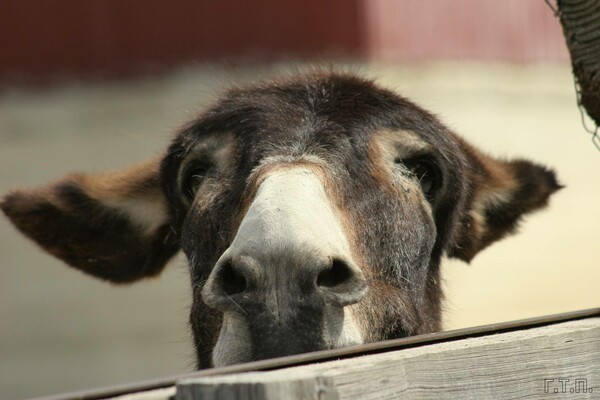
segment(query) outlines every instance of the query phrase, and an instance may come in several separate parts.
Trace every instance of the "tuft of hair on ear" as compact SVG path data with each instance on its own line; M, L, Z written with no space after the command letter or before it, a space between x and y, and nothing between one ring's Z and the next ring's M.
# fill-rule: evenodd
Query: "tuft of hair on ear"
M526 160L519 159L505 162L497 161L488 161L484 172L475 180L471 202L461 221L455 242L449 250L448 255L469 262L483 249L506 236L516 232L522 219L526 215L544 208L548 205L550 196L564 187L558 181L556 174L552 169Z
M527 212L542 208L546 206L551 195L565 187L559 183L555 172L550 168L524 160L515 160L508 163L514 172L515 177L518 183L518 188L515 195L520 202L520 208L523 212Z

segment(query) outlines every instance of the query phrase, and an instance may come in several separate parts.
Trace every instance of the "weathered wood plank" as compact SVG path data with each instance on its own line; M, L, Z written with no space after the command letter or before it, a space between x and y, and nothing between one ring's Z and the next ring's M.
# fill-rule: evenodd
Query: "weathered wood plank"
M596 317L510 332L457 340L376 354L264 372L243 373L211 377L193 378L204 397L189 397L190 381L183 380L178 383L176 400L196 399L229 399L314 398L325 399L330 397L314 397L315 377L320 377L328 388L332 385L340 399L491 399L600 399L600 318ZM292 397L296 384L312 388L312 397ZM273 397L266 397L266 392L255 391L257 386L274 386ZM134 400L149 400L153 397L135 397Z
M336 359L356 357L366 354L389 352L420 346L427 346L443 342L458 341L469 338L524 330L566 322L600 317L600 307L591 309L572 311L558 314L535 317L521 320L505 322L414 336L374 343L370 343L291 356L275 359L257 361L224 367L209 369L172 376L162 377L150 380L76 392L43 397L36 400L95 400L111 398L116 396L139 393L143 392L150 395L154 390L171 387L175 391L174 385L181 379L227 375L245 372L278 370L311 363L321 363Z
M551 391L555 399L570 395L577 379L587 380L588 392L583 392L583 383L579 383L580 391L577 395L578 400L597 398L600 393L600 317L536 328L456 341L320 364L291 368L269 373L292 376L297 373L308 371L333 378L341 399L442 399L447 398L498 399L538 399L547 398ZM559 379L570 379L565 385L566 394ZM553 392L556 388L560 389L556 396Z
M536 327L522 327L518 330L460 339L450 337L444 342L425 345L421 343L414 347L343 359L277 369L267 372L251 372L199 377L192 377L195 386L204 385L203 391L213 390L213 397L204 394L202 399L252 399L293 398L295 387L309 387L312 394L297 398L310 398L329 399L337 393L340 399L444 399L449 398L472 399L589 399L600 398L600 317L590 317ZM119 400L158 400L187 399L186 378L178 380L178 386L142 392L115 398ZM258 386L275 388L272 397L264 397L270 393L256 391ZM322 397L314 397L315 387ZM336 390L322 390L331 387Z
M111 398L111 400L170 400L174 398L176 394L176 387L167 387L169 388L158 389L147 391L143 391L135 393L127 394Z
M177 383L177 392L175 400L279 400L283 399L290 400L337 400L338 396L333 384L333 379L309 373L302 373L291 375L279 375L259 372L234 375L187 379Z

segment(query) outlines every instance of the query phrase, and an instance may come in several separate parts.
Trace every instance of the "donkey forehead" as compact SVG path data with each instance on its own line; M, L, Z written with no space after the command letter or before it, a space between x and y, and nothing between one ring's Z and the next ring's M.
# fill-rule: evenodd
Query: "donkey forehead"
M228 132L236 137L236 141L255 155L263 155L284 149L296 153L305 153L311 150L342 150L350 148L361 151L371 138L383 130L400 132L411 131L410 139L402 143L409 147L424 147L424 143L431 143L435 147L441 147L448 142L448 133L435 117L414 104L390 91L382 89L371 82L348 76L333 75L325 78L304 78L294 81L270 84L231 91L183 134L190 139L196 141L216 132Z

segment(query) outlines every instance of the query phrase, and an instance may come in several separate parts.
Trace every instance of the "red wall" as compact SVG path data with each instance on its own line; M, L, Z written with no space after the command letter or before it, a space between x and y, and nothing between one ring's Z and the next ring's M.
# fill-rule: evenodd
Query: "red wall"
M371 57L388 60L457 59L495 60L524 62L539 61L565 61L569 59L560 23L544 0L364 0L362 4L365 23L364 39L366 52Z
M309 57L324 53L347 55L356 52L360 47L357 0L172 0L0 0L0 77L49 77L54 75L132 72L147 65L162 66L185 62L244 57L269 58L286 56Z
M386 60L415 60L443 58L518 61L568 60L559 23L543 0L218 0L0 0L0 81L31 80L46 80L58 76L132 73L146 69L199 61L254 59L366 56Z

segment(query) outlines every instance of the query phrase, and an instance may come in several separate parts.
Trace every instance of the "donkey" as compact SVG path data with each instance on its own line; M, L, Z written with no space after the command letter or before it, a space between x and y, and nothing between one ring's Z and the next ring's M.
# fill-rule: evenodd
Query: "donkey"
M364 78L342 73L314 72L229 90L221 100L179 131L163 156L126 170L99 174L73 174L42 188L12 191L1 201L1 208L18 229L50 253L83 272L114 283L128 283L157 275L180 249L189 261L193 296L190 319L199 369L433 332L441 328L442 289L440 283L440 260L444 254L467 261L493 242L515 231L523 215L547 206L549 196L560 188L553 170L524 160L499 160L482 153L445 127L436 117L406 99Z

